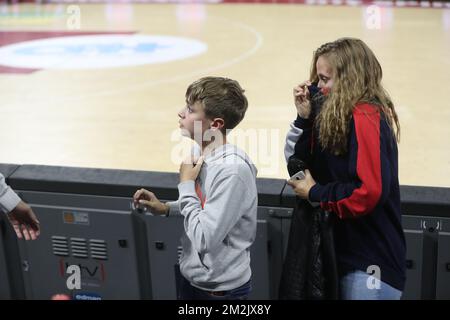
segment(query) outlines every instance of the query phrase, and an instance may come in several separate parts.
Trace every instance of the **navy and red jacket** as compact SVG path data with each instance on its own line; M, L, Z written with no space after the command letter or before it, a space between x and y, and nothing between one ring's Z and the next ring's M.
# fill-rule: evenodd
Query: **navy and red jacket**
M338 217L335 227L335 242L339 269L341 276L353 270L367 271L369 266L379 266L382 281L402 291L405 283L406 247L401 221L400 194L398 176L398 153L396 141L392 131L376 105L361 102L355 106L351 120L347 152L343 155L337 156L322 148L318 140L318 131L313 124L314 120L298 118L294 123L294 127L303 130L295 146L295 156L306 162L316 183L309 191L309 201L320 202L321 207L325 210L334 212Z

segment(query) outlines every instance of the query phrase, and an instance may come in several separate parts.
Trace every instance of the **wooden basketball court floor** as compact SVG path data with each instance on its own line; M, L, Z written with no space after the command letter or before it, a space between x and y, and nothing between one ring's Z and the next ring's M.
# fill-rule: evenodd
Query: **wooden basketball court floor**
M450 7L432 8L410 7L326 6L293 4L145 4L119 3L75 4L80 12L79 30L68 26L68 4L28 4L0 5L0 50L7 45L22 41L74 34L95 34L110 33L175 36L199 41L208 47L202 53L177 60L147 64L84 69L70 68L20 68L0 63L0 108L1 112L0 163L35 164L159 171L177 171L182 153L190 144L179 137L177 112L184 106L185 88L197 78L208 75L224 76L237 79L246 90L250 105L245 118L231 139L249 153L259 169L259 177L287 178L283 156L284 138L290 123L296 116L291 92L293 86L308 77L312 53L322 43L346 36L361 38L372 48L383 66L385 85L393 99L400 117L402 133L399 149L400 183L404 185L450 186Z

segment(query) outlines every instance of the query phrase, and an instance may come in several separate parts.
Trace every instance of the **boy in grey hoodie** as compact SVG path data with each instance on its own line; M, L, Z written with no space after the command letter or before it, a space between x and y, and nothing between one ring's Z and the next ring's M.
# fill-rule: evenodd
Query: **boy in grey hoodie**
M34 240L39 236L40 230L39 222L31 208L26 203L22 201L16 193L6 184L4 176L0 173L0 211L6 213L8 219L13 227L16 234L19 239L25 238L25 240Z
M134 194L135 205L145 205L153 213L163 215L181 213L184 217L184 233L181 240L183 251L180 259L181 283L179 283L178 299L246 299L251 291L250 247L255 239L257 210L256 168L245 152L233 145L226 143L227 133L236 126L244 117L248 104L244 91L236 81L230 79L215 77L205 77L191 84L186 91L186 106L178 114L183 135L190 137L198 144L198 148L194 148L194 156L185 160L180 167L179 200L174 202L161 203L149 190L141 189Z

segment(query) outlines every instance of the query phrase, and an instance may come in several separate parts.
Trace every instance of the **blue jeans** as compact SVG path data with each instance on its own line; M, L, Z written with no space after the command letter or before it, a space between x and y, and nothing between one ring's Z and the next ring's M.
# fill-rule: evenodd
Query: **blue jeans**
M386 282L379 281L379 286L372 287L373 278L369 279L371 275L362 271L356 270L341 277L339 282L340 286L341 300L398 300L401 298L402 292L385 283Z
M180 300L247 300L251 290L251 280L239 287L235 289L225 291L215 292L203 290L192 286L188 280L186 280L176 268L175 274L176 278L177 286L177 299Z

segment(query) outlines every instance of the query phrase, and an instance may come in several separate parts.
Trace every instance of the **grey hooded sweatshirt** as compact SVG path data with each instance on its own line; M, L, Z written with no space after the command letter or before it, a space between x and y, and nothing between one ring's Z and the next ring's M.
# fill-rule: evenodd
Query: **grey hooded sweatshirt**
M226 144L217 148L210 154L205 157L199 176L196 181L188 181L178 184L179 198L177 202L169 202L170 208L170 214L177 212L184 216L184 233L181 240L183 250L180 260L180 267L182 275L194 286L204 290L215 291L221 291L235 289L249 281L251 276L250 261L250 247L255 239L257 219L257 197L256 178L257 170L245 152L231 144Z

